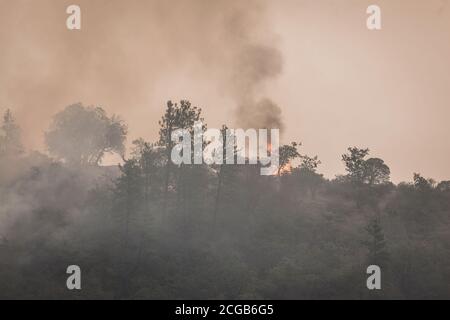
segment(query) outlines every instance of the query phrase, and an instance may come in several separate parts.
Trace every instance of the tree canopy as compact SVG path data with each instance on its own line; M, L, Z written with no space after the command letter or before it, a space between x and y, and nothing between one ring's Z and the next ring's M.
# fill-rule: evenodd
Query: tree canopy
M348 153L343 155L342 159L345 164L349 179L357 184L366 184L371 186L374 185L388 183L390 179L390 169L381 158L373 158L365 159L369 154L370 149L362 149L355 147L348 148Z
M103 109L99 107L85 107L80 103L69 106L54 116L50 129L45 136L48 149L51 154L69 163L81 165L98 165L106 153L116 153L123 156L125 151L125 143L127 131L127 127L120 118L114 115L109 117Z
M388 183L390 170L381 158L369 158L369 149L350 148L343 157L348 176L329 179L317 172L320 162L317 156L300 155L298 142L281 146L281 166L298 165L277 175L260 176L260 164L228 165L207 164L171 166L166 154L170 148L169 131L178 128L192 130L193 121L201 119L201 111L186 101L176 105L168 103L162 123L160 139L152 142L139 138L134 140L130 151L119 166L65 165L65 162L96 164L106 151L122 152L126 128L116 116L108 117L103 109L78 105L70 106L56 116L46 137L68 145L58 150L56 159L34 152L25 152L18 158L0 157L0 286L0 298L15 299L74 299L74 292L66 290L65 281L61 276L68 264L77 263L83 270L83 290L75 293L81 299L416 299L448 299L450 295L450 257L448 246L450 239L450 181L437 182L416 173L409 182L398 184ZM382 291L366 291L366 269L370 263L382 267ZM18 137L19 129L9 111L4 118L1 136ZM107 142L112 130L118 138Z

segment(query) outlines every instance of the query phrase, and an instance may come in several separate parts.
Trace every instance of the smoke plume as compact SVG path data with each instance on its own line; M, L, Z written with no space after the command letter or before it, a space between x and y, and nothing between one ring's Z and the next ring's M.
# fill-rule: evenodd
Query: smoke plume
M281 109L272 101L266 97L259 97L258 92L264 91L263 87L265 83L280 74L282 67L282 57L280 52L274 47L259 44L257 45L246 45L242 47L242 50L236 58L237 63L235 79L234 83L237 87L237 94L239 106L236 112L239 124L246 127L259 128L275 128L282 129L283 125L281 117Z
M264 97L264 85L281 72L282 61L267 13L267 0L198 0L164 1L80 0L76 2L81 8L81 31L69 31L66 27L66 9L73 1L43 0L35 3L25 0L0 2L0 42L2 46L0 57L0 107L12 109L24 131L25 144L29 147L43 147L43 133L47 128L53 115L68 105L80 101L86 104L104 107L108 112L121 115L129 125L131 135L154 139L158 129L148 125L159 119L166 99L190 99L197 104L202 104L208 118L217 119L220 107L205 101L217 101L221 97L226 96L228 108L237 110L237 123L243 125L281 127L279 108ZM233 119L221 119L227 123Z

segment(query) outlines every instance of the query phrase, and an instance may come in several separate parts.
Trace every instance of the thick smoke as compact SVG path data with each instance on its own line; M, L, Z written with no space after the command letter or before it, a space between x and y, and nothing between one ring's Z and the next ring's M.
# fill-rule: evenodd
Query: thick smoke
M243 104L240 105L237 111L237 115L239 122L243 127L250 128L265 128L269 129L273 128L282 130L284 128L281 117L281 111L280 107L276 105L273 101L267 98L264 98L260 100L244 100Z
M73 2L44 0L35 3L25 0L0 2L0 40L2 47L0 54L0 107L11 107L24 130L25 144L29 147L43 147L43 133L48 127L51 117L66 106L79 101L89 105L100 105L112 113L121 114L130 125L131 135L154 139L157 130L149 129L149 123L159 119L166 99L191 99L197 104L207 101L216 101L225 96L230 111L237 106L237 124L259 127L263 125L281 127L278 109L272 101L270 108L264 107L264 85L280 73L282 65L281 54L276 48L271 22L267 14L268 4L266 0L199 0L165 1L80 0L76 3L81 7L82 31L67 31L65 24L67 7ZM225 107L205 103L203 107L213 122L228 122L233 119L216 119L221 116L216 108ZM262 124L256 123L254 119L262 119ZM214 89L204 88L204 83Z
M238 101L239 105L236 111L236 116L240 125L250 128L272 128L283 129L280 107L267 97L259 97L260 91L264 92L263 87L265 83L280 74L282 67L282 57L280 51L273 47L262 45L248 45L242 47L242 50L236 58L237 63L235 79L234 83L236 87Z
M235 118L219 120L224 123L233 120L240 126L258 128L282 128L280 108L266 96L264 85L281 73L282 57L275 44L266 12L267 4L265 0L196 0L166 1L80 0L75 3L81 7L82 31L67 31L65 24L67 8L73 1L42 0L35 3L28 0L0 1L0 70L0 111L10 106L22 129L26 147L43 149L43 137L53 115L72 103L81 101L87 105L97 105L124 117L130 128L148 134L150 127L155 127L163 111L164 99L194 98L202 93L196 80L211 82L217 89L216 96L226 95L232 103L228 108L237 112ZM86 202L86 190L79 187L96 184L88 177L99 175L91 172L81 175L63 168L46 157L30 153L27 158L15 163L5 159L0 165L0 237L13 241L28 233L30 239L41 239L46 235L58 239L67 236L67 227L87 213L77 204ZM44 223L55 219L41 216L48 213L59 218L63 211L69 213L65 218L71 221L57 221L57 226ZM182 85L191 96L173 96ZM34 219L39 219L42 229L30 231L35 223ZM218 107L214 105L204 105L205 110ZM185 82L186 74L192 81ZM216 112L214 108L208 118ZM29 225L22 221L31 221ZM136 132L131 132L132 139Z

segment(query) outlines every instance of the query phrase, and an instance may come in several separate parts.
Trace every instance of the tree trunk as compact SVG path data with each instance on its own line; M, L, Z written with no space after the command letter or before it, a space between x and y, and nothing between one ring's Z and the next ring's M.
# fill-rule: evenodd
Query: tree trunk
M220 201L222 185L222 177L223 171L222 173L223 167L223 163L220 167L218 175L218 183L214 209L213 216L213 230L215 235L217 223L217 217Z
M168 128L168 142L166 146L167 150L166 151L167 160L165 176L165 188L164 192L163 209L163 218L164 220L167 214L168 197L169 185L170 178L171 164L171 156L172 142L171 138L172 128L171 123Z

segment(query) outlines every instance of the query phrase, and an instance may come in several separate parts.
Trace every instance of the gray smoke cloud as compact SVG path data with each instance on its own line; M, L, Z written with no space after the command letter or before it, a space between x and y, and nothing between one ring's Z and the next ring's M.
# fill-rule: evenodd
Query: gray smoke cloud
M281 73L283 60L271 30L271 24L266 14L267 0L183 0L177 1L141 0L79 0L75 3L81 7L82 31L67 31L65 23L67 16L66 9L73 1L42 0L34 2L28 0L0 1L0 70L0 111L10 106L22 129L27 148L43 148L43 137L53 115L69 105L80 101L86 104L102 106L111 114L116 113L124 117L131 130L141 126L143 132L148 132L150 127L155 126L163 111L165 100L153 107L148 104L162 82L169 95L180 82L194 94L200 89L193 83L200 78L211 82L233 102L230 111L235 111L233 119L239 126L257 128L282 128L281 109L267 97L267 84ZM56 213L68 207L66 197L54 198L55 191L66 185L77 186L66 173L50 164L47 158L31 155L20 163L0 165L0 186L4 192L0 206L0 235L11 239L15 223L19 218L44 211L50 206ZM85 196L69 188L66 194L80 194L75 203L82 203ZM186 73L195 79L186 83L181 75ZM72 205L71 214L78 215L77 205ZM161 99L192 98L165 96ZM35 172L29 168L36 166L41 171ZM9 185L11 181L16 181L14 186ZM216 107L205 105L205 109Z
M2 46L0 58L0 108L11 107L24 131L25 144L29 147L43 147L43 133L48 127L51 117L66 106L80 101L88 105L101 105L110 113L122 115L129 124L132 135L146 135L149 131L149 122L154 126L161 115L166 99L194 99L202 92L201 83L207 83L217 89L213 97L227 96L236 105L228 107L236 110L236 122L241 125L282 127L280 113L275 103L265 100L266 84L281 72L282 60L267 12L268 4L267 0L196 0L164 1L80 0L76 3L81 7L82 31L68 31L65 26L66 8L74 2L45 0L33 2L25 0L0 2L0 42ZM218 122L214 105L202 105L206 111L210 108L209 117ZM175 96L181 87L189 96ZM261 119L261 124L255 123L255 119Z
M279 129L282 131L284 127L282 120L282 112L279 106L274 103L271 99L267 98L263 98L259 100L245 100L242 105L239 106L236 112L236 116L239 122L243 127L248 128L254 128Z
M236 59L237 63L235 81L237 88L239 101L239 105L236 111L236 115L239 124L245 127L256 128L276 128L282 130L284 126L282 121L281 108L270 99L266 97L259 97L258 92L263 91L263 86L270 80L274 78L280 74L282 70L282 56L280 52L277 48L258 44L259 45L247 45L242 47L242 51Z

